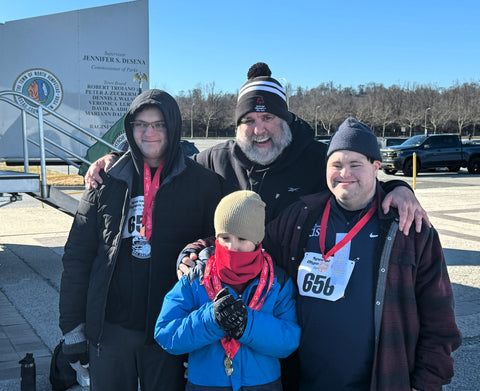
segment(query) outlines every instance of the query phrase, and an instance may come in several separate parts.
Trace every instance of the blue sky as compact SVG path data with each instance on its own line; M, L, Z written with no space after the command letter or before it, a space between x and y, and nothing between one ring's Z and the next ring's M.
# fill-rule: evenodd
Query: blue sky
M293 87L313 88L324 82L353 87L371 82L381 83L385 85L428 84L446 88L457 82L480 82L480 30L478 23L480 4L477 0L405 0L396 2L371 0L265 0L261 1L179 0L174 1L150 0L150 87L161 88L175 94L215 82L215 90L235 93L245 81L248 68L257 61L268 62L274 77L286 79ZM0 22L116 3L120 1L96 0L24 0L18 1L0 0Z

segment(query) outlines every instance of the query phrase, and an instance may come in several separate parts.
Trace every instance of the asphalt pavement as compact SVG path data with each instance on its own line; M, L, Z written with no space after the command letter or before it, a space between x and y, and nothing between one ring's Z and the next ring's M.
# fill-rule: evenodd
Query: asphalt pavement
M61 258L65 242L72 222L72 218L27 196L23 196L23 200L10 204L0 204L0 391L20 390L20 366L18 362L28 352L33 352L37 367L37 391L51 390L48 378L50 357L61 336L58 326L58 305L59 285L62 269ZM418 176L416 193L434 225L439 232L446 258L455 296L457 322L464 339L463 345L453 354L455 361L455 378L444 390L474 391L479 389L480 377L480 176L468 175L464 169L457 174L445 173L425 173ZM406 179L411 185L412 179L397 175L388 177L381 173L379 179ZM84 390L78 385L70 390Z

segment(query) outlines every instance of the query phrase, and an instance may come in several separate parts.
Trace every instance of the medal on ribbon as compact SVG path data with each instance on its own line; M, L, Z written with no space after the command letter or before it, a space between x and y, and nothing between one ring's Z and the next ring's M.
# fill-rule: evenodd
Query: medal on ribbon
M233 372L233 363L231 358L227 355L225 355L224 358L223 363L224 361L225 372L227 376L231 376Z

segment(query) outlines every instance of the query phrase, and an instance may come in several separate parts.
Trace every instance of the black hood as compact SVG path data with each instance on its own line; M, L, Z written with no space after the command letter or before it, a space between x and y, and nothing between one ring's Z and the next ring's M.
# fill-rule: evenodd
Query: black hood
M141 175L143 174L143 157L133 137L133 131L131 123L134 119L137 113L149 106L157 107L162 112L167 128L167 137L168 143L165 164L162 170L160 181L168 175L178 154L181 153L180 147L181 129L182 123L181 114L177 103L171 95L164 91L156 89L152 89L142 93L136 97L132 103L124 121L125 130L132 154L137 172Z

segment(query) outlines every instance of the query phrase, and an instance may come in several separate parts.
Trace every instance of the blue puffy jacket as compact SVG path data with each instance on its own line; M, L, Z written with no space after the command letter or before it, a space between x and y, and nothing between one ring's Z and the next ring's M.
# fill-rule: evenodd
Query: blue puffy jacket
M225 387L225 390L238 390L247 391L256 386L262 385L262 390L281 390L279 358L287 357L298 347L300 338L300 328L297 322L295 299L296 291L293 282L280 267L274 266L274 282L269 291L263 305L258 312L248 307L248 319L245 331L239 341L241 345L233 360L233 372L230 377L226 375L223 361L225 353L220 339L226 335L216 322L213 311L213 302L210 301L205 288L201 283L203 279L203 268L196 268L187 276L183 276L166 296L155 329L154 339L167 351L173 354L189 353L187 390L208 390L214 387ZM247 286L242 296L249 298L253 295L259 282L257 278ZM237 297L233 289L229 287L230 294ZM207 253L211 248L203 251L200 255Z

